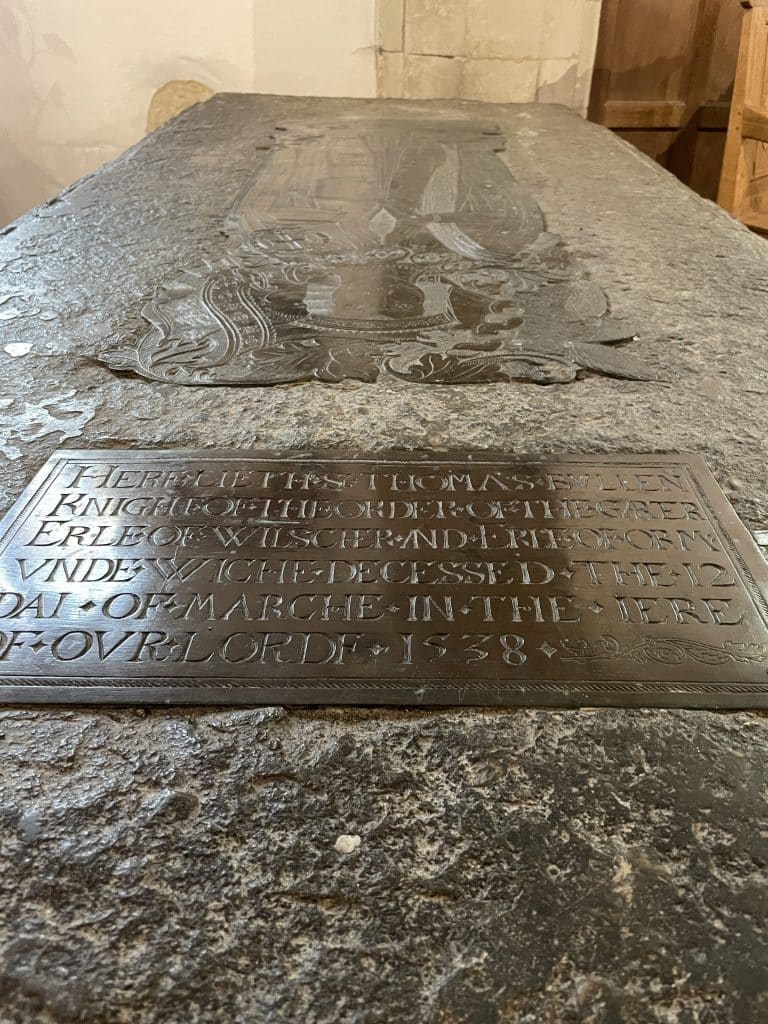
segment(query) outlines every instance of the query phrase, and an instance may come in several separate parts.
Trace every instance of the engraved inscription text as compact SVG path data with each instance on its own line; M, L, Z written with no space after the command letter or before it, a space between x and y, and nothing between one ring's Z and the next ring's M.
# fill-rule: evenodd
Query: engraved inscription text
M214 691L250 701L308 700L499 702L619 699L622 692L684 702L692 694L716 704L719 688L759 704L768 679L768 608L765 601L765 575L738 522L700 460L672 456L560 457L548 461L514 460L497 456L278 457L236 452L103 452L62 452L50 461L5 519L0 558L0 684L8 697L36 686L131 689L198 690L203 701Z

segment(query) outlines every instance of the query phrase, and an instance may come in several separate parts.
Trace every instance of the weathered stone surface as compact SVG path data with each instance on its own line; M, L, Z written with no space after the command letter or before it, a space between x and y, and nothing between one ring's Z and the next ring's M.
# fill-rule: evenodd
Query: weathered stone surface
M768 983L764 926L766 846L757 837L765 818L764 766L768 752L766 721L743 715L635 712L290 712L271 710L227 713L5 713L2 729L3 928L5 943L0 994L3 1021L169 1022L188 1021L425 1022L651 1024L739 1024L766 1019Z
M675 712L331 711L95 712L7 711L0 714L2 783L0 1021L14 1022L358 1022L423 1021L432 1024L756 1024L766 1018L764 790L767 738L762 716ZM274 120L350 111L351 102L231 96L191 110L97 175L15 225L0 242L0 500L4 509L55 447L230 446L343 449L505 447L512 452L688 450L703 454L749 528L765 530L768 519L765 342L768 248L621 142L559 108L359 102L359 108L413 116L482 116L498 122L507 139L506 163L609 295L614 311L641 328L632 351L672 385L593 377L568 385L493 384L464 387L389 382L259 388L179 388L113 374L93 357L119 331L141 328L139 311L159 281L209 248Z

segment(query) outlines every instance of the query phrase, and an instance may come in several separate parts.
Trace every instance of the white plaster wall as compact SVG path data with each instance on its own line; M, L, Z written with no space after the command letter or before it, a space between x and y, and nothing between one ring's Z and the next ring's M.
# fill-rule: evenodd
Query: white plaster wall
M120 153L143 136L148 107L154 91L170 79L198 80L215 91L247 91L326 95L375 96L375 0L220 0L215 4L187 0L0 0L0 223L4 223Z
M252 90L256 92L293 95L376 96L376 35L375 18L376 0L257 0L254 4L254 69Z

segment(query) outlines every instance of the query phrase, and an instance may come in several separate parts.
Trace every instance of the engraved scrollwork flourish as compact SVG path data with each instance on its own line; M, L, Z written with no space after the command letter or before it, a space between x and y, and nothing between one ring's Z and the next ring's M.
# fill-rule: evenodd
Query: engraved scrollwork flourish
M563 650L562 660L585 664L597 661L619 659L647 663L651 662L667 665L679 665L689 659L702 664L717 666L733 662L742 663L762 663L768 661L768 644L763 644L735 641L725 641L718 645L690 639L667 637L656 638L644 637L623 645L613 635L607 634L593 641L582 639L565 639L560 642Z

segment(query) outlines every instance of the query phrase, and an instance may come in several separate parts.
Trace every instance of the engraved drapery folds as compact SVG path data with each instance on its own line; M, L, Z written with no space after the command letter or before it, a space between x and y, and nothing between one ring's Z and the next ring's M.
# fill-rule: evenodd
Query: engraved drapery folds
M336 382L349 378L372 382L383 374L411 382L452 384L528 380L544 384L572 382L582 370L643 381L654 376L615 345L633 338L633 328L609 316L605 293L586 276L557 236L547 232L539 205L519 187L498 155L505 143L497 128L480 121L346 120L338 123L278 128L223 224L226 245L217 257L204 256L159 285L141 313L148 325L142 335L130 334L102 357L111 368L133 371L149 379L188 385L269 385L314 380Z

